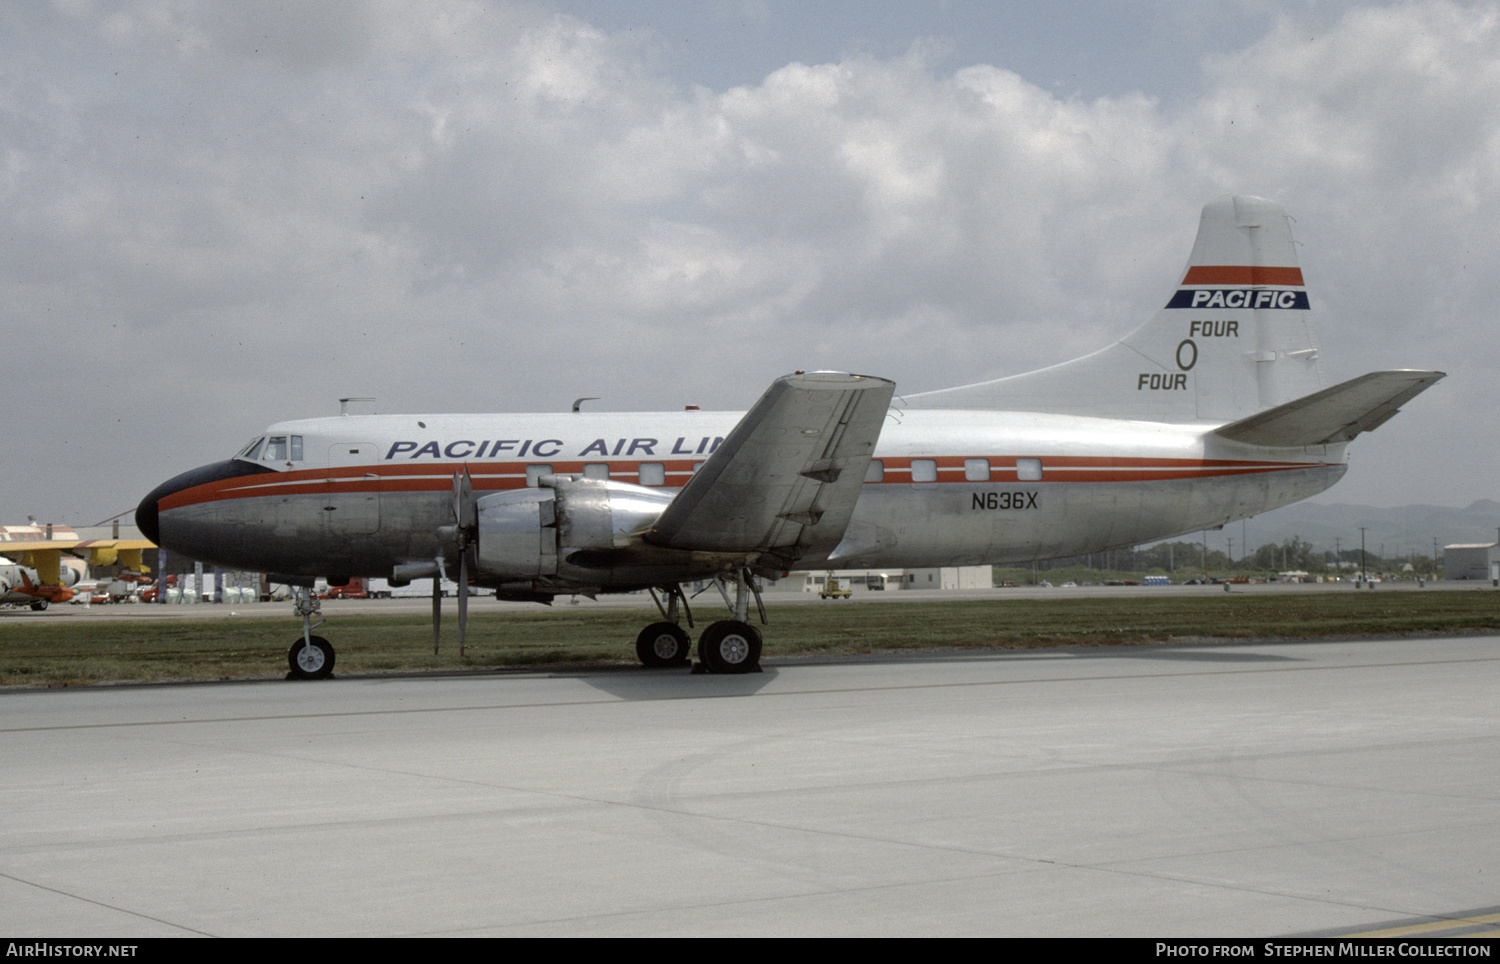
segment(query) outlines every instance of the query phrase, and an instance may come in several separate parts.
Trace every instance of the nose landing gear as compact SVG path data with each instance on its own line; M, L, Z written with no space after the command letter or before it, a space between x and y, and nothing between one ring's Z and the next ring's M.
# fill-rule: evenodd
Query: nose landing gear
M320 601L313 595L310 587L293 586L294 614L303 618L303 634L293 644L288 652L289 676L294 679L323 679L331 677L335 662L335 650L327 640L311 633L312 629L322 625L323 621L320 617L315 625L311 617L320 616Z

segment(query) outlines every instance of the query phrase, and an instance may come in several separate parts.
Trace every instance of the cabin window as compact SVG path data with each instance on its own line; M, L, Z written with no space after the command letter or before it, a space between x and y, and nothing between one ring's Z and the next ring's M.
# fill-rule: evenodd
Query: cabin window
M1040 481L1043 477L1042 463L1040 458L1019 458L1016 460L1017 478L1021 481Z
M588 479L604 480L607 481L610 477L610 466L606 463L589 463L584 465L583 470L583 476Z
M965 479L969 481L990 481L990 464L988 459L982 458L969 458L964 461Z
M912 482L923 483L937 482L937 467L934 459L912 459L911 465Z
M553 474L553 466L550 464L533 464L526 467L526 485L529 487L538 487L540 478L545 475L549 475Z
M866 482L882 482L884 475L884 468L883 461L878 459L872 459L867 467L864 480Z
M694 461L692 465L691 473L695 475L702 467L705 463L701 461Z
M639 464L638 473L639 484L646 486L660 486L665 485L665 468L663 463L649 462L644 462Z

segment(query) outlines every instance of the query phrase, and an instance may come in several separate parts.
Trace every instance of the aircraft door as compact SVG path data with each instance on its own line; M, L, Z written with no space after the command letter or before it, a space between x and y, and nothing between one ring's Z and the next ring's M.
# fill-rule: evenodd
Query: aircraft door
M378 461L377 446L369 442L343 442L329 445L329 464L335 468L368 466L372 470L363 474L356 472L333 472L328 497L322 501L325 524L341 533L364 534L379 531L381 513L379 483L373 469Z

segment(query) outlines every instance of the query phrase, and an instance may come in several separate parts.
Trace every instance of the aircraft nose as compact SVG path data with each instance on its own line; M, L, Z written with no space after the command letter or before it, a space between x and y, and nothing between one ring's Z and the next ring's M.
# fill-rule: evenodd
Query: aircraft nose
M142 500L138 506L135 515L136 524L146 539L155 544L159 544L159 513L158 500L154 492Z
M159 485L143 498L136 510L136 524L146 538L159 546L163 544L161 540L161 502L173 495L198 486L227 479L273 471L267 467L240 460L227 460L197 468L181 474Z

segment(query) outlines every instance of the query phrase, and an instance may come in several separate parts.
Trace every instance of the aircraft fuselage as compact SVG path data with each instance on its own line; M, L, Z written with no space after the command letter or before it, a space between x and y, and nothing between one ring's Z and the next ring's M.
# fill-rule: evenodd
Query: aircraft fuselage
M1345 470L1342 445L1283 451L1240 445L1210 434L1211 425L1183 425L1018 412L891 409L848 527L838 548L799 558L793 567L894 568L1023 562L1127 546L1215 526L1308 497L1335 483ZM689 411L663 413L488 415L350 416L283 422L267 428L261 451L184 474L164 484L144 503L156 506L157 541L189 556L229 567L307 576L390 576L396 567L442 555L440 528L453 523L453 476L467 468L476 496L534 486L542 475L576 475L634 484L670 497L716 449L741 418L738 413ZM564 557L546 587L624 590L712 575L726 564L712 555L643 549L633 564L617 558L608 567L571 565Z

